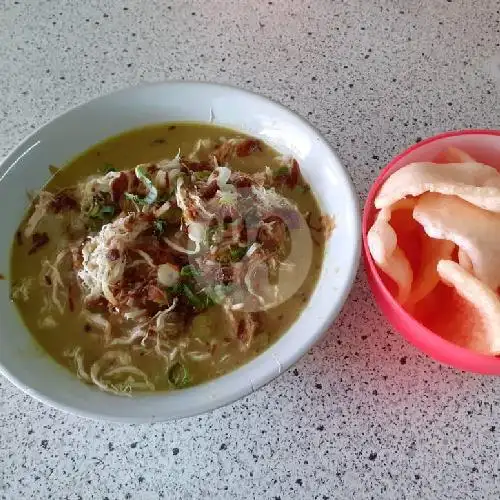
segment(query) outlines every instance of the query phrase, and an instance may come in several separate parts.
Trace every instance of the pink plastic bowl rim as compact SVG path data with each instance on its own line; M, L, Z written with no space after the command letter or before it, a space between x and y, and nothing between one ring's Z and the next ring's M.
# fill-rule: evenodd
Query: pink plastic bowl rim
M367 266L367 270L374 282L374 294L379 295L397 315L401 316L405 322L405 329L409 331L419 331L422 336L418 341L415 337L411 340L414 345L436 359L461 369L478 373L500 375L500 358L479 354L462 347L444 339L421 324L417 321L403 309L390 293L384 284L368 249L367 237L369 218L373 211L373 204L376 195L396 163L400 161L417 149L430 143L451 137L470 135L483 135L500 136L500 130L474 129L470 129L442 133L418 142L397 156L382 170L369 191L364 207L362 223L362 232L364 261ZM404 332L400 332L405 336Z

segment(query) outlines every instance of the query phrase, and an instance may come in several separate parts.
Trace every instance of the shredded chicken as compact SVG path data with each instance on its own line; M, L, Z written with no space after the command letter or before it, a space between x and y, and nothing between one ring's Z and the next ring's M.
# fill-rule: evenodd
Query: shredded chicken
M101 314L96 313L92 313L85 309L84 308L83 313L84 317L89 323L103 332L105 337L105 343L108 343L111 335L111 323Z
M84 365L84 356L82 352L82 348L79 346L77 346L72 349L65 352L64 356L72 360L75 366L75 369L78 377L85 382L91 383L91 379L89 375L86 371Z
M155 386L149 380L147 376L143 371L132 365L132 360L131 355L123 351L107 351L100 359L92 364L90 371L90 378L93 383L102 390L119 396L130 395L130 391L126 390L127 386L132 389L149 390L154 390ZM125 385L117 383L112 379L119 375L124 375L128 375Z
M77 272L83 287L87 293L86 300L89 301L103 296L111 305L118 306L118 301L110 288L121 280L125 269L125 252L135 241L138 235L148 228L149 224L145 219L133 214L122 218L118 218L113 222L104 226L98 234L89 238L82 248L82 254L83 258L82 269ZM114 248L120 253L115 261L108 258L108 252L110 248Z
M42 262L41 274L39 280L42 285L48 287L51 291L51 296L52 302L61 315L65 310L65 306L68 300L68 292L62 277L61 274L61 269L63 261L68 255L68 250L61 250L57 255L53 263L46 259Z
M19 283L14 284L12 288L11 296L14 301L20 301L27 302L30 297L30 293L34 283L34 279L31 277L27 277L22 279Z
M35 232L40 222L47 213L49 209L50 203L54 200L54 196L50 193L45 191L41 191L38 196L37 202L36 202L34 210L27 222L24 231L24 236L29 239Z

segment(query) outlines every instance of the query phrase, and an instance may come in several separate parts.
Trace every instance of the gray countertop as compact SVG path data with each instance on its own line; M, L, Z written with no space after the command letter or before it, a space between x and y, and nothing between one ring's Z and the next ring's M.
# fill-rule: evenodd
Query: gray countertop
M467 374L441 366L424 356L394 333L376 309L366 283L364 272L360 270L351 297L324 339L293 368L261 390L232 405L203 416L165 424L129 426L86 421L42 406L0 377L0 498L216 499L451 498L500 498L500 380ZM141 82L168 79L195 79L232 83L276 99L311 121L329 140L349 170L362 200L379 169L394 155L415 141L440 131L469 127L500 127L500 5L497 0L272 0L235 1L103 0L0 0L0 158L33 130L66 109L104 93Z

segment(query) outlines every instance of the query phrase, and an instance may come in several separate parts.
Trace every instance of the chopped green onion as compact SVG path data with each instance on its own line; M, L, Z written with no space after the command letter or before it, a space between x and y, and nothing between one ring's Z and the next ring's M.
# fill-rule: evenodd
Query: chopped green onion
M124 193L125 198L137 204L137 205L141 205L146 204L145 199L135 194L130 193L126 192L127 193Z
M95 200L92 206L87 213L87 215L91 218L98 218L101 208L101 207L97 202L96 204Z
M310 191L310 186L306 184L307 185L300 186L302 185L298 185L294 188L300 193L303 194Z
M289 175L290 172L288 167L283 166L279 168L272 174L276 177L284 176Z
M158 192L156 188L152 182L149 178L144 170L142 166L136 166L135 171L136 177L144 183L148 190L148 193L144 199L144 203L148 204L152 204L156 201L158 196Z
M200 171L194 172L195 178L198 180L205 180L209 178L211 174L211 171L207 170L204 170Z
M217 303L212 299L212 297L207 294L204 294L204 298L206 307L207 308L212 306Z
M193 277L200 276L200 272L197 268L192 265L186 265L182 267L180 274L184 277Z
M103 169L106 174L110 172L116 172L116 170L111 163L105 163Z
M184 295L188 300L196 309L201 310L205 308L206 308L202 299L196 295L188 285L184 284L182 286L182 291Z
M223 190L225 191L218 191L217 196L218 201L220 205L228 207L231 207L236 205L238 199L238 195L236 192Z
M168 380L174 387L178 388L185 387L190 381L189 373L187 369L183 364L179 363L175 363L168 371Z
M238 262L246 255L248 248L246 247L231 247L230 252L231 260L234 262Z
M170 200L171 196L170 192L169 194L165 194L161 196L158 197L156 201L162 204Z
M101 208L100 214L102 217L103 218L111 217L114 215L115 211L115 207L112 205L106 205Z
M169 294L176 295L184 295L188 300L198 311L202 311L215 304L215 303L219 303L223 300L215 300L216 296L210 288L201 293L197 294L193 291L191 287L185 283L180 282L173 286L166 289ZM185 273L182 277L186 277ZM190 266L184 266L184 268ZM181 275L183 274L181 269Z
M174 286L170 287L167 288L167 290L170 294L175 295L179 295L183 293L183 287L182 283L176 283Z
M165 232L166 226L166 221L158 219L155 219L153 223L154 228L154 232L157 236L161 235Z
M209 227L206 233L207 243L209 245L211 245L213 241L213 239L215 235L218 231L219 230L218 226L213 226Z
M181 286L182 293L195 308L199 311L204 310L213 305L215 302L212 297L205 293L196 294L189 285L183 283Z
M112 218L115 213L115 207L112 205L101 205L98 201L94 200L93 205L87 213L88 216L93 219L103 219L101 220Z
M215 303L211 297L207 294L205 293L201 293L203 294L198 295L202 304L201 310L203 310L207 309L215 304Z

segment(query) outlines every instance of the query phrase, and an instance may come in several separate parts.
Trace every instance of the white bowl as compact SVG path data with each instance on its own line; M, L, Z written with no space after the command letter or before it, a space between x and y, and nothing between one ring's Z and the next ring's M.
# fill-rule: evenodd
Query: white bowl
M347 172L329 146L311 126L291 111L263 97L229 86L190 82L166 82L126 89L97 99L73 109L52 121L25 140L7 157L0 167L0 198L3 208L0 212L0 234L4 235L0 244L0 272L8 274L11 241L27 206L26 191L40 188L49 178L48 164L62 165L94 144L126 130L160 122L179 121L209 122L243 131L267 142L283 153L292 155L299 161L303 174L320 203L323 212L335 217L336 227L328 243L321 276L308 306L290 329L274 344L255 359L229 374L198 386L168 393L145 394L130 398L113 396L81 383L73 374L53 361L38 345L24 326L14 305L9 301L9 281L0 282L0 372L21 389L35 398L56 408L89 418L128 422L152 422L196 415L232 402L263 386L288 368L310 349L338 314L350 291L359 262L360 218L357 197Z

